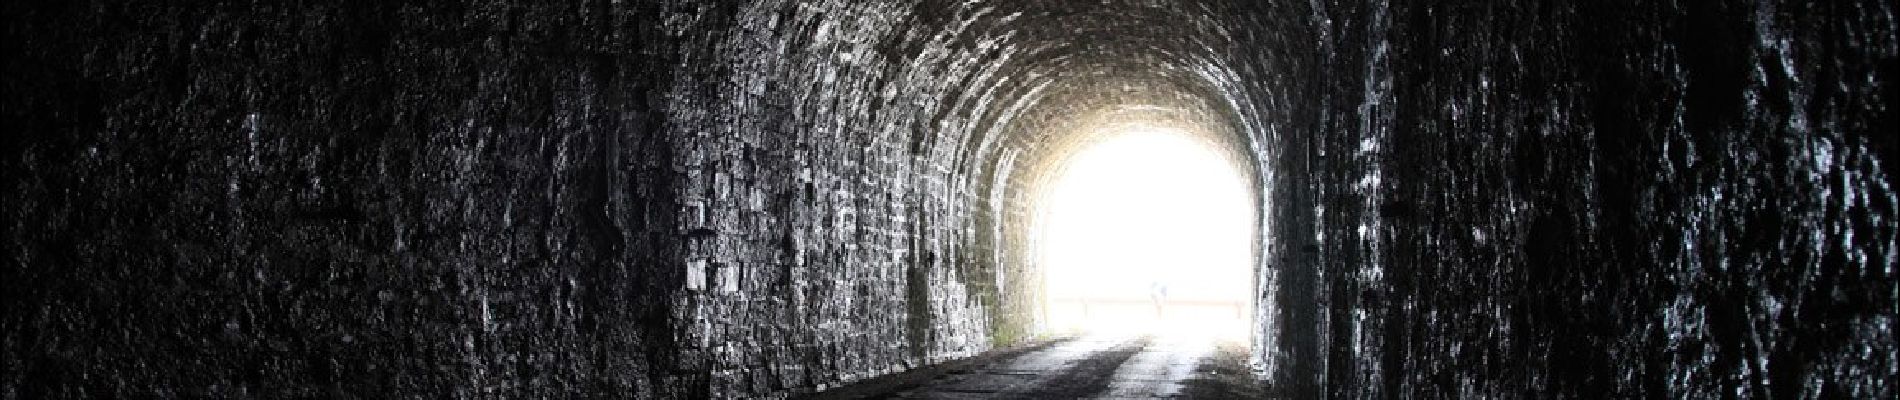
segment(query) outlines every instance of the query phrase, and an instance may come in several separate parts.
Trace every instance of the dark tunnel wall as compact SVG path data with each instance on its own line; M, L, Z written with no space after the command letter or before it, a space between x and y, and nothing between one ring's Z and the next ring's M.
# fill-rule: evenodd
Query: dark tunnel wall
M1896 393L1896 197L1891 166L1895 149L1896 13L1891 2L1769 2L1716 4L1614 3L1317 4L1313 90L1314 126L1276 161L1286 177L1274 202L1284 246L1280 284L1288 361L1280 382L1341 395L1405 396L1422 393L1543 397L1890 397Z
M1895 87L1900 21L1887 1L1672 3L1076 1L637 1L279 4L97 1L4 4L5 255L0 397L275 397L784 396L990 349L1032 333L1036 293L1019 222L1037 176L1086 139L1086 117L1114 109L1148 109L1211 133L1260 184L1263 234L1255 348L1264 380L1291 397L1715 397L1894 397L1900 383L1894 333L1896 294Z
M984 31L958 36L955 16L933 5L767 2L744 4L601 2L546 5L488 2L458 5L370 4L295 7L89 3L8 5L8 119L24 129L9 139L9 241L6 385L9 394L267 396L449 394L502 396L590 393L653 397L751 396L805 390L989 348L989 321L977 272L986 271L958 238L968 230L970 167L955 116L989 103L958 83L998 79L977 62L997 47Z
M693 77L654 73L682 60L680 44L638 15L601 4L540 7L494 3L431 8L375 3L328 6L122 2L10 2L6 7L7 241L4 396L9 397L376 397L433 394L463 396L574 392L649 394L687 364L669 327L679 326L685 248L677 221L682 218L684 149L663 90L682 86Z

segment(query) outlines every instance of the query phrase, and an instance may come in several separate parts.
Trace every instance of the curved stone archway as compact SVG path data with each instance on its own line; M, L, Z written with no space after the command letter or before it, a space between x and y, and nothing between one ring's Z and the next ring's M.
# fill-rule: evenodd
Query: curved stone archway
M1029 341L1042 303L1032 226L1037 198L1070 158L1130 120L1180 128L1241 174L1253 209L1251 376L1287 397L1894 397L1896 295L1895 68L1900 42L1895 8L1884 0L1534 3L1169 0L618 0L231 4L80 0L0 5L4 193L0 397L790 397L970 357Z

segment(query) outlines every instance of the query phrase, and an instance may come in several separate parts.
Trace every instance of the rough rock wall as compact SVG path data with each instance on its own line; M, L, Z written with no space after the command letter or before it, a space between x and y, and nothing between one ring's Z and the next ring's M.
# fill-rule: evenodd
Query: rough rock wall
M294 397L653 392L652 379L672 373L667 308L680 281L675 136L665 130L650 93L669 79L654 73L659 46L640 16L600 3L541 7L501 2L438 7L375 3L328 6L58 2L6 5L6 301L3 393L7 397Z
M1289 141L1294 159L1278 159L1286 186L1276 188L1280 254L1283 358L1275 381L1291 392L1346 397L1407 397L1436 393L1508 397L1892 397L1900 388L1896 375L1896 193L1894 186L1897 25L1894 5L1880 1L1796 2L1665 3L1313 2L1309 25L1315 28L1309 97L1318 103L1311 135Z
M1265 213L1257 353L1270 381L1292 396L1759 396L1804 394L1891 397L1896 390L1894 134L1896 10L1882 1L1588 4L1009 0L1005 1L590 1L563 3L150 4L110 1L5 4L5 237L4 393L8 397L146 395L279 397L407 394L512 397L576 393L671 397L780 395L979 350L1020 335L1034 322L1020 222L1030 175L1077 139L1059 135L1074 117L1120 106L1158 107L1204 128L1255 164Z
M955 127L935 125L957 107L984 101L953 97L975 69L973 38L933 36L951 30L915 20L911 4L843 2L585 2L371 3L330 5L98 2L6 5L6 302L3 395L7 397L149 395L294 397L435 395L512 397L575 394L679 397L780 395L988 348L988 313L964 282L969 181Z

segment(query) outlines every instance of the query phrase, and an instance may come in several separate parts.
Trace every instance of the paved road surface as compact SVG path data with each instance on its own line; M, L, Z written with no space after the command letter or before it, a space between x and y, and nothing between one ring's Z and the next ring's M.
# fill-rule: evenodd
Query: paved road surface
M1065 341L986 363L904 384L894 392L873 394L861 397L896 399L1142 399L1187 397L1189 381L1201 374L1210 374L1202 364L1217 352L1214 343L1202 340L1179 340L1126 336L1092 336ZM1205 379L1200 382L1217 382L1221 380Z

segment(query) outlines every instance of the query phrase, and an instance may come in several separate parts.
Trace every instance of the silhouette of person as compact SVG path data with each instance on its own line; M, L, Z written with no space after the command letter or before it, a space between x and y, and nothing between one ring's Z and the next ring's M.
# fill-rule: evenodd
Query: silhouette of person
M1165 305L1167 298L1168 285L1165 282L1158 280L1151 281L1150 294L1158 318L1165 317Z

